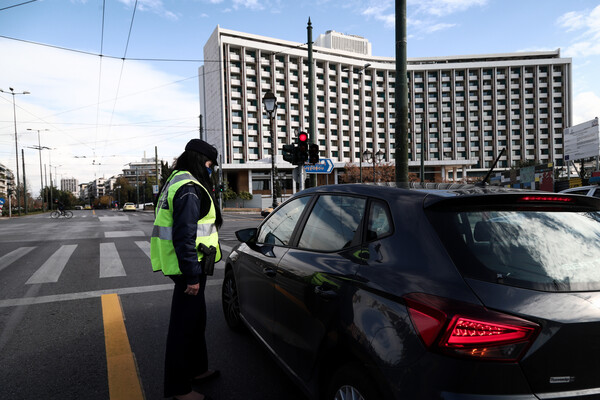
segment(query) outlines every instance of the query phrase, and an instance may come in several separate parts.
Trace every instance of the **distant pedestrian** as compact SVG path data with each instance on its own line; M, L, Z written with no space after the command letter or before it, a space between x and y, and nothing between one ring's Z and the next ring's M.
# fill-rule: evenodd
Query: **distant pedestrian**
M212 275L213 264L221 259L221 254L218 238L218 230L222 224L222 217L213 197L213 187L210 177L213 167L217 165L217 150L211 145L199 139L193 139L187 143L185 150L177 159L173 172L165 183L158 197L154 227L151 240L151 263L154 271L161 271L175 282L171 307L171 313L166 348L164 386L164 396L182 400L202 400L211 398L193 390L192 383L199 383L219 376L219 371L208 368L207 348L205 339L206 319L206 306L204 293L207 275Z

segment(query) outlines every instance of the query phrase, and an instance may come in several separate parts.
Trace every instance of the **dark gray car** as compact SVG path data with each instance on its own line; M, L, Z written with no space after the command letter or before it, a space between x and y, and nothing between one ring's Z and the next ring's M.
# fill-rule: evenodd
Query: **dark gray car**
M223 308L228 325L234 329L249 328L312 399L448 399L459 400L592 399L600 396L600 199L541 192L476 187L440 190L414 190L372 185L334 185L304 190L272 212L258 228L237 231L241 243L227 259L223 290Z

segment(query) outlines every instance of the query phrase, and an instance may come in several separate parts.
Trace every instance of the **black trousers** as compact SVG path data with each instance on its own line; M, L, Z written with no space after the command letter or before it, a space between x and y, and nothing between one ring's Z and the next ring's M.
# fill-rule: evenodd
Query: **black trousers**
M206 306L204 294L206 283L206 276L201 274L199 293L195 296L184 294L187 285L183 276L170 276L175 283L172 300L170 320L166 347L164 385L164 396L169 397L186 394L192 390L191 379L207 371L208 369L207 349L205 337L206 321Z

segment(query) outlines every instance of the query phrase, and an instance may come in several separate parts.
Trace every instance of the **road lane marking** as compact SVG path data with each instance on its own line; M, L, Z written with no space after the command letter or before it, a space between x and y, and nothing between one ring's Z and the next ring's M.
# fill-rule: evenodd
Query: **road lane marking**
M118 253L116 247L115 243L100 243L100 271L99 278L113 277L126 276L126 273Z
M99 222L129 222L129 218L126 216L98 216Z
M128 338L120 301L117 294L114 293L101 296L104 327L106 353L108 376L109 394L111 400L143 400L144 398L134 358Z
M143 231L137 230L135 231L117 231L105 232L105 238L120 238L124 237L141 236L146 236Z
M27 254L36 247L21 247L1 257L0 258L0 271L7 267L14 262L23 256Z
M135 241L135 243L147 256L149 258L151 257L150 246L150 242L146 241Z
M63 245L34 273L26 283L26 284L49 283L53 283L57 282L70 257L77 247L77 245Z
M151 292L173 290L174 283L168 283L168 284L134 287L111 289L53 295L34 297L27 297L12 299L0 300L0 308L15 307L27 305L43 304L56 302L87 299L101 297L102 295L115 293L119 295L135 294L139 294ZM207 281L206 286L219 286L223 283L221 279L212 279Z

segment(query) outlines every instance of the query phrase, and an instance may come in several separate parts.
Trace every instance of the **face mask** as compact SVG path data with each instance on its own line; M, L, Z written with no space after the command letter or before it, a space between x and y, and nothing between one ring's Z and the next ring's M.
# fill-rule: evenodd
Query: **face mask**
M210 177L213 171L212 168L208 168L208 167L206 168L209 176Z

